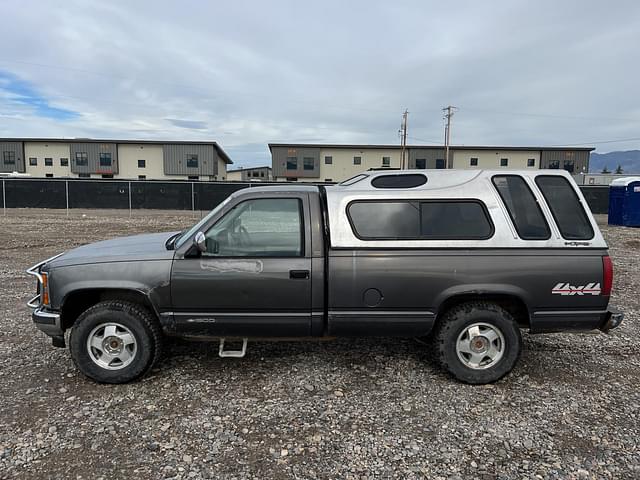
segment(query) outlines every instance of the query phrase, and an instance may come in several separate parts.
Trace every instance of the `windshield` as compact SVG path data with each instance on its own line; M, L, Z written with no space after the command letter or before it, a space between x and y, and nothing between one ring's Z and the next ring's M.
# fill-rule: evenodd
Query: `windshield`
M231 200L231 196L229 196L204 217L197 223L178 238L175 243L176 249L181 247L185 242L199 231L207 222Z

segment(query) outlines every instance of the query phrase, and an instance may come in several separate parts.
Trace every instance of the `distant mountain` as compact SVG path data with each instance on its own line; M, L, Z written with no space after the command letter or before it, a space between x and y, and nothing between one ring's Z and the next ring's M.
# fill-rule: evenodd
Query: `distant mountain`
M601 154L591 152L589 169L590 173L600 173L605 166L613 174L619 164L621 166L624 174L640 174L640 150L631 150L629 151L618 151Z

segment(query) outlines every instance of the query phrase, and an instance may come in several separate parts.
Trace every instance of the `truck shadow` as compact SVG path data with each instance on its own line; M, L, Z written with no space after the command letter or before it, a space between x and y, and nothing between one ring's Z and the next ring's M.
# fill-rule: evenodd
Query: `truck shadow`
M246 356L240 359L228 359L218 358L218 342L191 341L173 339L169 342L165 359L159 366L160 370L177 368L189 371L196 363L213 369L223 369L226 373L258 371L263 369L314 368L322 370L339 369L360 369L364 371L393 375L400 371L422 371L439 378L450 379L431 358L429 345L418 339L386 337L344 338L334 340L278 341L259 340L248 344ZM523 353L511 376L526 376L529 380L545 384L551 380L558 382L577 383L592 375L589 365L596 364L600 375L608 374L597 361L598 352L585 353L585 342L553 343L554 336L544 337L523 334Z

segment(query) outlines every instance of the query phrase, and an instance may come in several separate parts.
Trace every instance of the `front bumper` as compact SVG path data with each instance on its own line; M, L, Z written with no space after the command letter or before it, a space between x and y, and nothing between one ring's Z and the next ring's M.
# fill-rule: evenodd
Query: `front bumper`
M27 302L27 306L33 310L32 314L32 318L37 328L47 335L51 337L53 345L57 347L65 347L64 332L61 321L60 313L49 309L42 305L41 296L43 289L43 277L41 271L42 266L48 262L58 257L63 254L59 254L39 263L28 269L27 273L36 277L38 281L38 294Z
M57 347L65 347L64 334L61 323L61 318L59 313L47 309L42 306L37 306L32 313L32 319L37 328L52 338L53 345Z

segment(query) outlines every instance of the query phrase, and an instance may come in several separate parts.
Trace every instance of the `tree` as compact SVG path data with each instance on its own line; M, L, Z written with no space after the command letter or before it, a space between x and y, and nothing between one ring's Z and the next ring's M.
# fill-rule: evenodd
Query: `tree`
M624 173L622 168L620 164L616 167L615 174L622 174Z
M604 174L609 174L611 173L608 169L606 165L605 164L604 168L603 168L601 173Z

